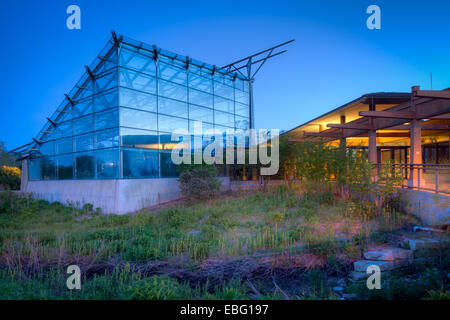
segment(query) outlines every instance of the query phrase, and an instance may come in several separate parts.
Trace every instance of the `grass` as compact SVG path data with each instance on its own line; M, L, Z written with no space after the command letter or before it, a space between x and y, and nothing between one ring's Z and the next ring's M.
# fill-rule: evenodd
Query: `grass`
M224 195L217 199L201 203L172 205L162 208L123 215L102 215L89 204L80 209L26 198L19 198L9 193L2 194L0 204L0 299L245 299L270 298L331 299L336 298L331 289L335 283L331 279L345 276L351 269L351 263L360 258L362 250L370 243L390 241L382 235L391 234L416 222L412 217L393 211L379 210L370 203L336 200L328 195L318 197L308 195L298 189L283 186L263 192L250 192ZM80 265L83 275L82 290L68 290L65 285L66 277L65 268L71 264Z

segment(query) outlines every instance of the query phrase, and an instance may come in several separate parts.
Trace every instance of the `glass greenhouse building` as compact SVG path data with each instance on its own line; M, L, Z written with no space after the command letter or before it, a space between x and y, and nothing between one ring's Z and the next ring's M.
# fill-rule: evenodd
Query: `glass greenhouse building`
M71 91L67 95L36 138L28 164L28 176L30 181L51 180L91 180L168 178L177 176L176 168L171 161L171 150L178 141L171 141L171 132L177 129L185 129L193 136L193 121L202 121L203 128L202 139L205 145L211 138L204 132L213 129L222 134L228 129L247 129L251 127L249 79L238 73L231 73L184 56L179 55L121 36L113 36Z

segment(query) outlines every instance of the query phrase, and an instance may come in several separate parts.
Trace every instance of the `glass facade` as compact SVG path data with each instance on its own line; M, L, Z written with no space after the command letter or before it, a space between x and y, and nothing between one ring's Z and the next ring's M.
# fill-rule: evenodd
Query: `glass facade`
M249 82L241 75L219 72L212 66L131 40L122 38L118 47L111 39L102 51L42 130L35 148L40 152L29 163L30 180L73 179L118 179L172 177L178 175L169 154L177 141L171 141L171 132L178 129L188 130L192 140L194 133L208 142L205 131L214 129L222 133L229 129L250 129ZM193 132L194 121L202 121L203 132Z

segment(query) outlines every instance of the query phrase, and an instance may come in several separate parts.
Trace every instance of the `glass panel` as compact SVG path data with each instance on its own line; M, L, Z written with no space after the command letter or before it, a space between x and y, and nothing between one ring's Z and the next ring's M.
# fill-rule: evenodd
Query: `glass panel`
M94 96L94 109L97 113L97 111L101 111L107 109L118 106L118 90L116 89L114 90L106 92L108 93L101 94Z
M189 76L189 87L192 88L202 91L210 93L212 93L212 81L213 80L202 77L199 75L190 73Z
M48 142L41 144L39 150L42 155L54 155L55 151L54 148L55 144L54 141L50 141L52 142Z
M205 93L204 92L193 89L189 89L189 102L195 104L212 108L213 106L213 97L211 94Z
M93 148L93 135L94 134L90 133L88 134L77 136L74 137L75 148L75 152L85 151L92 150Z
M172 135L169 133L161 133L160 136L160 142L161 150L172 150L177 144L181 142L186 142L184 143L189 144L190 135L179 137L179 139L172 140Z
M235 119L235 128L238 129L246 130L249 129L249 119L244 117L236 116Z
M92 132L93 130L93 117L91 114L90 116L74 120L73 127L74 125L74 135L75 135L88 132Z
M41 165L42 180L50 180L55 179L55 158L52 156L43 156L40 161Z
M75 158L75 162L76 176L77 179L93 179L95 174L94 163L95 163L94 159L94 155L93 152L87 152L89 153L84 153L74 154Z
M247 105L245 105L238 103L235 104L236 110L237 111L235 111L237 115L240 115L245 117L249 117L249 106Z
M214 95L217 95L227 99L234 100L234 88L228 86L218 82L214 82Z
M78 117L86 115L93 113L93 98L89 98L81 101L78 101L73 107L73 113L74 117Z
M55 138L61 138L69 136L73 135L72 134L72 122L70 121L62 123L61 123L57 125L55 133Z
M123 106L148 111L157 112L157 97L153 95L144 93L137 91L125 88L120 88L120 105Z
M114 110L95 114L95 130L99 130L113 127L117 127L118 125L119 120L118 109L114 109Z
M195 132L194 129L194 123L196 123L192 120L190 120L189 123L189 131L191 135L201 135L206 134L207 131L212 131L214 127L213 124L211 124L204 122L201 123L202 127L201 130L202 128L201 132Z
M119 64L122 66L139 71L145 73L153 75L157 74L156 73L156 65L154 60L150 57L145 56L140 54L134 53L128 50L122 48L120 54Z
M158 109L159 113L163 113L163 114L187 118L188 114L187 103L179 101L161 97L159 97L158 100Z
M183 86L163 80L159 79L159 88L158 95L163 96L182 101L187 101L187 87Z
M120 68L120 85L126 87L146 92L156 94L156 78L147 75Z
M114 128L116 129L107 130L96 132L94 134L95 144L95 148L98 149L114 147L118 146L119 142L119 138L118 134L119 132L118 128Z
M121 136L122 146L127 147L134 148L155 149L159 149L158 136L157 132L125 128L121 128Z
M29 162L29 179L32 180L40 180L41 178L41 165L39 157L34 159L30 159Z
M193 105L189 105L189 118L192 120L203 121L213 123L213 110L211 109Z
M121 126L151 130L157 130L157 115L153 113L125 108L120 108L120 122Z
M234 102L231 100L222 98L218 96L215 96L214 99L214 108L217 110L223 111L231 113L234 113Z
M159 77L163 79L169 80L169 81L181 84L186 85L187 81L187 78L186 69L180 68L171 64L161 63L159 63Z
M171 152L162 152L160 153L161 157L161 177L177 177L178 175L177 171L178 165L174 164L171 158Z
M117 79L117 72L118 71L114 70L113 71L102 75L101 77L97 78L96 79L94 83L95 83L95 92L100 92L115 87L117 87L118 84Z
M95 151L97 171L97 179L104 179L119 178L119 153L118 149L111 149L109 150Z
M73 157L71 153L70 155L60 156L56 157L57 175L58 180L71 179L73 178Z
M233 114L225 113L220 111L216 111L214 112L215 116L215 124L223 125L225 126L234 127L234 116Z
M68 138L67 138L55 141L56 154L60 154L71 153L73 152L72 137Z
M158 151L138 150L128 150L126 149L122 151L123 167L123 178L155 178L159 176L158 163Z
M249 103L249 93L244 91L236 90L235 93L235 100L240 103L242 103L248 105Z
M161 115L160 114L158 118L159 120L159 131L171 132L175 130L183 129L187 131L188 129L188 121L187 119L183 119L177 118Z

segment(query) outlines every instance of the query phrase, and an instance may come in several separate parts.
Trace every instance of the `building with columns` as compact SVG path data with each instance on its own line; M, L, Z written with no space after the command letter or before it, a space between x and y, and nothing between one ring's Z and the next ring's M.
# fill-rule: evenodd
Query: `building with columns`
M450 119L450 89L440 91L422 90L417 86L413 86L410 92L382 92L365 94L358 98L284 133L290 137L290 141L294 142L309 138L322 137L334 145L345 143L347 147L368 149L368 155L370 162L378 165L389 160L403 169L405 176L405 186L409 187L426 189L450 193L450 153L449 149Z

